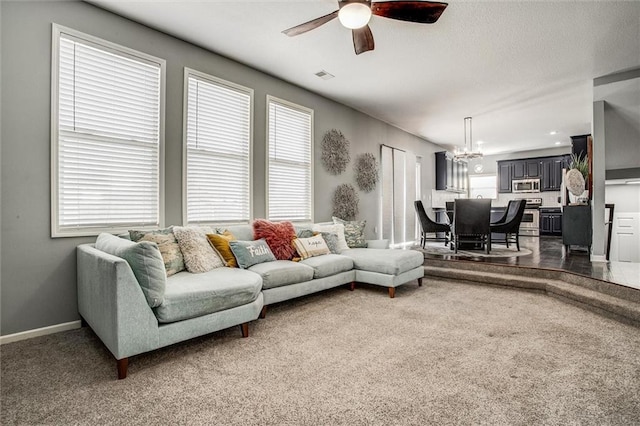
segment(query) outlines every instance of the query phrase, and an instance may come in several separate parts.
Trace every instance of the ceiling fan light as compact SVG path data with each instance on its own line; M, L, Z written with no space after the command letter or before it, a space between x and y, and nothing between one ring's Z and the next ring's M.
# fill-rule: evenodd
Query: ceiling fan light
M355 29L363 27L368 24L371 17L371 8L365 4L359 3L352 3L346 5L341 8L338 14L338 17L342 25L350 29Z

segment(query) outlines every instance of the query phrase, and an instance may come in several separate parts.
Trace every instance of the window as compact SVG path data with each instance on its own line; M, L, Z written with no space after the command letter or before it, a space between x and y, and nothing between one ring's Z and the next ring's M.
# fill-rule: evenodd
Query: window
M496 175L469 175L469 198L478 198L497 199L497 184Z
M52 93L52 236L95 235L102 231L117 232L133 227L158 227L162 221L162 183L161 164L163 133L164 95L164 61L54 24L53 30Z
M185 102L185 179L186 185L184 207L185 223L248 223L251 218L251 163L253 90L189 69L185 69L185 92L187 98Z
M267 217L272 220L313 221L313 110L296 105L268 96L267 100L268 110L267 205Z

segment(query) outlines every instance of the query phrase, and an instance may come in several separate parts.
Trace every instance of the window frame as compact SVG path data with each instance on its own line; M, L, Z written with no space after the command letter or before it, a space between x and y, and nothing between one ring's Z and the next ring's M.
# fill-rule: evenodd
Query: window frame
M166 61L160 58L60 25L53 22L52 28L51 93L51 145L51 238L95 236L102 232L119 233L125 232L133 227L140 229L155 229L159 227L164 227L165 179L164 167L165 159L165 115L166 85ZM60 114L59 108L60 48L60 40L62 33L99 49L141 61L157 64L160 69L160 90L158 128L158 213L158 224L138 224L134 223L115 226L78 226L72 229L61 229L59 221L59 134L60 130L59 126Z
M182 154L183 158L182 165L182 219L185 226L189 224L188 219L188 202L187 183L188 143L187 139L188 121L188 111L189 93L188 89L189 77L193 76L198 79L204 80L210 83L219 85L248 94L250 98L249 107L249 174L248 178L249 184L249 216L247 221L221 221L193 222L193 224L205 225L210 224L222 224L226 225L245 224L251 223L254 218L253 187L254 143L254 89L190 68L186 67L184 69L183 94L183 143Z
M266 95L266 123L265 146L265 217L270 220L269 204L270 186L269 178L270 158L270 107L271 103L279 104L285 107L293 109L303 113L309 114L310 120L310 165L309 169L310 177L310 195L309 218L297 220L285 219L294 223L303 223L314 222L314 195L315 197L314 168L315 165L314 156L315 145L314 140L315 125L314 120L314 110L310 108L270 95Z

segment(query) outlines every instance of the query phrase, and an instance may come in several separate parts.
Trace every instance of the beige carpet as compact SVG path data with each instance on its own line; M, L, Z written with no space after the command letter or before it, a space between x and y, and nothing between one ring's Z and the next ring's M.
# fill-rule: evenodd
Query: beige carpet
M638 424L640 417L640 330L539 294L495 287L427 280L420 289L414 282L398 288L395 299L389 299L384 288L364 287L352 292L340 288L272 307L266 319L253 323L249 339L241 339L238 327L131 359L128 379L115 381L115 362L93 333L86 328L1 346L1 424L254 424L287 425L494 424L517 425L546 424Z

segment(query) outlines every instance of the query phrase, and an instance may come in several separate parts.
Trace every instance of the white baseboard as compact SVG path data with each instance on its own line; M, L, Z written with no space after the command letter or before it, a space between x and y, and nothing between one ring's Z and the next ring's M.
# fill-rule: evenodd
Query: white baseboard
M59 324L12 334L3 336L0 336L0 345L19 341L55 333L81 328L81 320L75 321Z
M590 257L590 261L593 262L608 262L605 255L591 255Z

